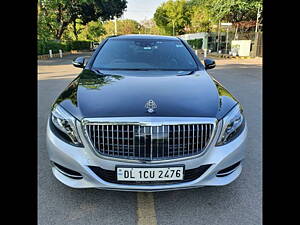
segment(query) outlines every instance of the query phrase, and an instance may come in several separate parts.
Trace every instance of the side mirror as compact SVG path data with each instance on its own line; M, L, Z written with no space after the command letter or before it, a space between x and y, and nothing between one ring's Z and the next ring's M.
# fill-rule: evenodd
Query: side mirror
M72 63L74 67L83 68L85 67L85 58L83 57L79 57L75 58L72 62Z
M204 59L205 69L205 70L212 69L216 66L215 61L210 59Z

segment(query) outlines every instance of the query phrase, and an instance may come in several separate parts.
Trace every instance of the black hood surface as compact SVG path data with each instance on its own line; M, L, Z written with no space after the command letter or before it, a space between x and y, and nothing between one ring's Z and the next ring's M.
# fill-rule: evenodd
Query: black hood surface
M207 74L205 70L198 71L189 73L185 71L101 71L101 73L97 73L90 70L83 70L81 74L69 85L59 97L56 102L78 119L86 118L109 117L143 117L147 116L156 117L210 117L219 119L223 117L233 106L237 104L237 100L219 83ZM153 100L157 106L154 113L148 113L145 106L148 100Z

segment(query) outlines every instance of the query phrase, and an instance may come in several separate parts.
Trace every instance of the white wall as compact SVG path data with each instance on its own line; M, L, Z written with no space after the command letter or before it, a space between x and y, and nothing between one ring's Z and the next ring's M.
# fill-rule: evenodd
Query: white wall
M231 52L232 50L234 45L238 45L239 46L238 49L238 56L250 56L251 40L232 40L231 45Z

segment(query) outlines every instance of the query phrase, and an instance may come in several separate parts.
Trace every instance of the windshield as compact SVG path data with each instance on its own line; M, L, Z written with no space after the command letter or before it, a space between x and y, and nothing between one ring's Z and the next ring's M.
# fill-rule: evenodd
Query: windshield
M197 65L189 51L180 40L165 40L143 39L109 39L100 50L93 64L93 67L109 70L190 70L197 70Z

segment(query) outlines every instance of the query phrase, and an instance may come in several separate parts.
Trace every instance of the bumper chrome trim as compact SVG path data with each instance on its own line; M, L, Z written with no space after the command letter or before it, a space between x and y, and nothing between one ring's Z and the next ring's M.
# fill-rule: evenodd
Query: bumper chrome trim
M81 179L84 177L81 175L82 176L72 175L65 172L59 168L52 162L50 162L50 165L56 169L58 171L64 175L71 178L76 179Z

